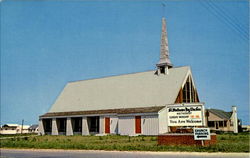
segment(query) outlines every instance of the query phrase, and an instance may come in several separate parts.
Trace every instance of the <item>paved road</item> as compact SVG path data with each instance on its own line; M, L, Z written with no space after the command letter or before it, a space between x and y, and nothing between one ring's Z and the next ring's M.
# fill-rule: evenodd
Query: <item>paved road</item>
M121 151L123 152L117 151L100 151L68 150L48 150L42 149L44 150L20 149L1 149L1 158L60 158L113 158L185 158L218 158L249 158L249 153L195 153L167 152L127 152Z

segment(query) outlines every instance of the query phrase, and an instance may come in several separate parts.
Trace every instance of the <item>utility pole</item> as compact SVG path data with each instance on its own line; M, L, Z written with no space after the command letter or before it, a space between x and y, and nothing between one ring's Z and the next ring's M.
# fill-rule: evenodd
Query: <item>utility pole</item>
M22 135L23 129L24 119L22 119L22 124L21 129L21 133Z

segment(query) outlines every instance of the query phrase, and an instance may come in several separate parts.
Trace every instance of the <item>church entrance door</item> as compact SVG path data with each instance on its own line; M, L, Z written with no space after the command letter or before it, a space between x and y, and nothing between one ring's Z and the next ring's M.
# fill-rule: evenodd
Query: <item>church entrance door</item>
M141 116L135 116L135 133L137 134L141 133Z
M105 117L105 133L110 133L110 118L109 117Z

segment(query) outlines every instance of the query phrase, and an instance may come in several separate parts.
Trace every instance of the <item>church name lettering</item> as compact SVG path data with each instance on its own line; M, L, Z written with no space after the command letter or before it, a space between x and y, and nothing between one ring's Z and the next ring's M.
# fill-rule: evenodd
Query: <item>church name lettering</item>
M169 111L167 112L189 112L189 113L193 111L201 111L201 108L199 107L183 107L185 108L182 107L180 108L169 108Z

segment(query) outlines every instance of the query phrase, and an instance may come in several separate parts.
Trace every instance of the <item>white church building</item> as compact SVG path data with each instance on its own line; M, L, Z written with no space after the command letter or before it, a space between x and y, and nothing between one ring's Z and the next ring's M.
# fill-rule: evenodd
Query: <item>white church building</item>
M39 117L39 128L40 134L63 135L73 135L77 134L84 135L88 135L92 134L97 135L115 134L135 136L136 135L156 135L176 131L177 128L201 126L205 126L204 113L204 104L200 102L190 67L189 66L177 67L172 66L169 56L169 52L165 18L162 18L162 25L160 59L156 65L157 70L101 78L71 82L67 84L48 112Z

